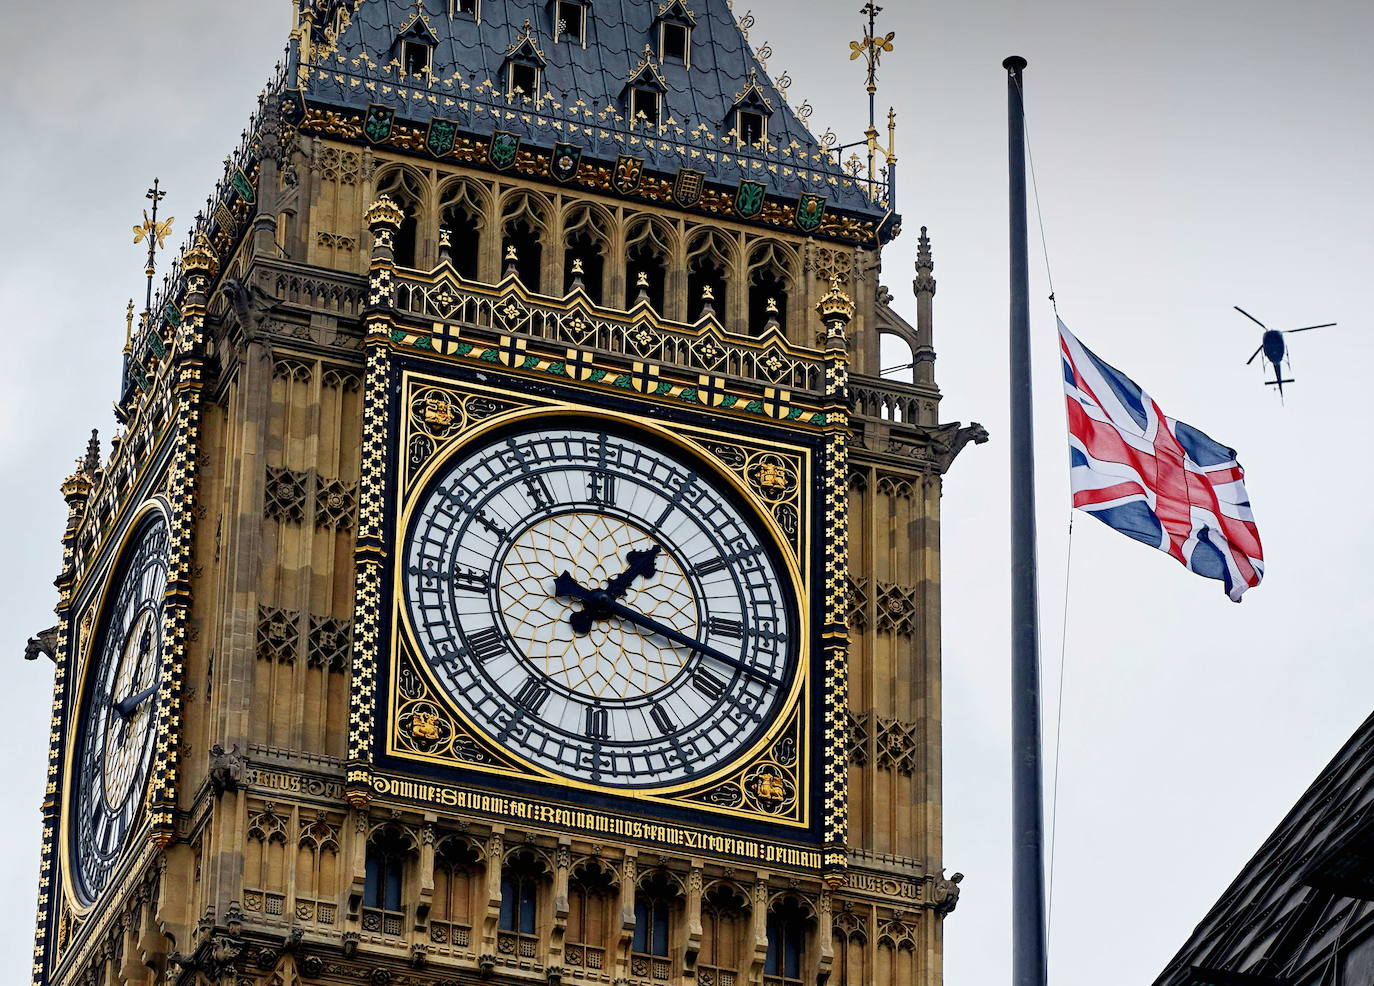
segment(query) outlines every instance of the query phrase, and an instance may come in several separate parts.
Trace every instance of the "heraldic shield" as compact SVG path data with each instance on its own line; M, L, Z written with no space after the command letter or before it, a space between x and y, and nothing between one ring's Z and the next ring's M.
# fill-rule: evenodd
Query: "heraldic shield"
M365 137L372 143L379 143L387 139L391 134L395 113L393 108L375 104L369 104L367 111L363 128Z
M549 161L549 170L552 177L559 181L567 182L576 176L580 165L582 150L581 146L565 143L556 143Z

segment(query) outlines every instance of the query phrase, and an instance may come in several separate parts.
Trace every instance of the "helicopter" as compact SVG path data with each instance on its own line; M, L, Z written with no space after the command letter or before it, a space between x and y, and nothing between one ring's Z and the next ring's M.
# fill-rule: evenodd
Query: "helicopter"
M1334 326L1338 323L1326 323L1287 330L1274 330L1267 327L1258 319L1238 306L1232 306L1240 313L1261 327L1264 331L1260 345L1246 362L1248 366L1262 353L1267 361L1274 367L1275 379L1265 381L1266 385L1276 386L1282 402L1284 384L1295 382L1294 378L1283 378L1281 365L1287 358L1287 346L1284 338L1286 334Z

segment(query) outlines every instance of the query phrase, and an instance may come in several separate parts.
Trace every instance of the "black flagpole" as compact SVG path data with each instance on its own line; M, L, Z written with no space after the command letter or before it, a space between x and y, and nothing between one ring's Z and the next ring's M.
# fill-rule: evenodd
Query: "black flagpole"
M1045 986L1047 979L1043 845L1043 802L1039 713L1040 691L1034 466L1027 235L1027 213L1022 73L1028 62L1020 56L1009 56L1002 64L1008 75L1008 104L1010 235L1011 600L1012 632L1013 850L1013 986Z

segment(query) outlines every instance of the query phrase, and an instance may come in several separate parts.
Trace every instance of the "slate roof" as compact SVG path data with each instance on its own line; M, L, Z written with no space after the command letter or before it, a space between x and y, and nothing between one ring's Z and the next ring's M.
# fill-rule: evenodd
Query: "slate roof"
M1196 986L1203 983L1243 982L1271 986L1314 982L1313 975L1374 931L1374 902L1359 898L1374 896L1374 859L1370 855L1371 825L1374 821L1374 715L1367 719L1312 784L1202 921L1156 982L1154 986Z
M677 4L660 0L589 0L585 45L553 38L557 4L548 0L480 0L480 21L460 13L450 14L447 0L322 0L316 23L318 37L305 94L311 101L356 108L378 103L395 107L399 118L422 122L437 115L455 120L465 132L481 134L504 128L543 148L561 140L584 145L586 156L613 160L620 151L646 157L646 168L671 175L683 167L706 172L708 181L733 186L742 178L763 182L771 194L794 198L804 192L826 195L829 208L880 217L889 211L878 193L840 168L788 103L750 45L725 0L684 0L694 20L689 66L657 63L658 17ZM506 54L520 44L528 20L530 37L544 61L540 102L512 103L504 92ZM666 86L659 129L633 123L626 117L624 95L627 83L644 68L646 45L652 45L653 64ZM770 110L767 150L739 149L730 135L736 102L749 95L751 81ZM436 39L430 78L401 75L398 37L426 25ZM352 11L350 22L337 38L325 37L339 5ZM501 109L499 125L491 109ZM414 23L421 7L424 21Z

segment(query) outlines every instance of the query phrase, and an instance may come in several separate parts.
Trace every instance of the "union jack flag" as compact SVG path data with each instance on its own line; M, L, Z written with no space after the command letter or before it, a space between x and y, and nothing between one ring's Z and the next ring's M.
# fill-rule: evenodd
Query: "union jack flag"
M1128 536L1165 551L1198 575L1223 580L1228 597L1238 602L1247 589L1259 583L1263 574L1262 549L1236 453L1191 426L1165 416L1155 402L1137 384L1093 354L1059 321L1070 447L1073 504Z

